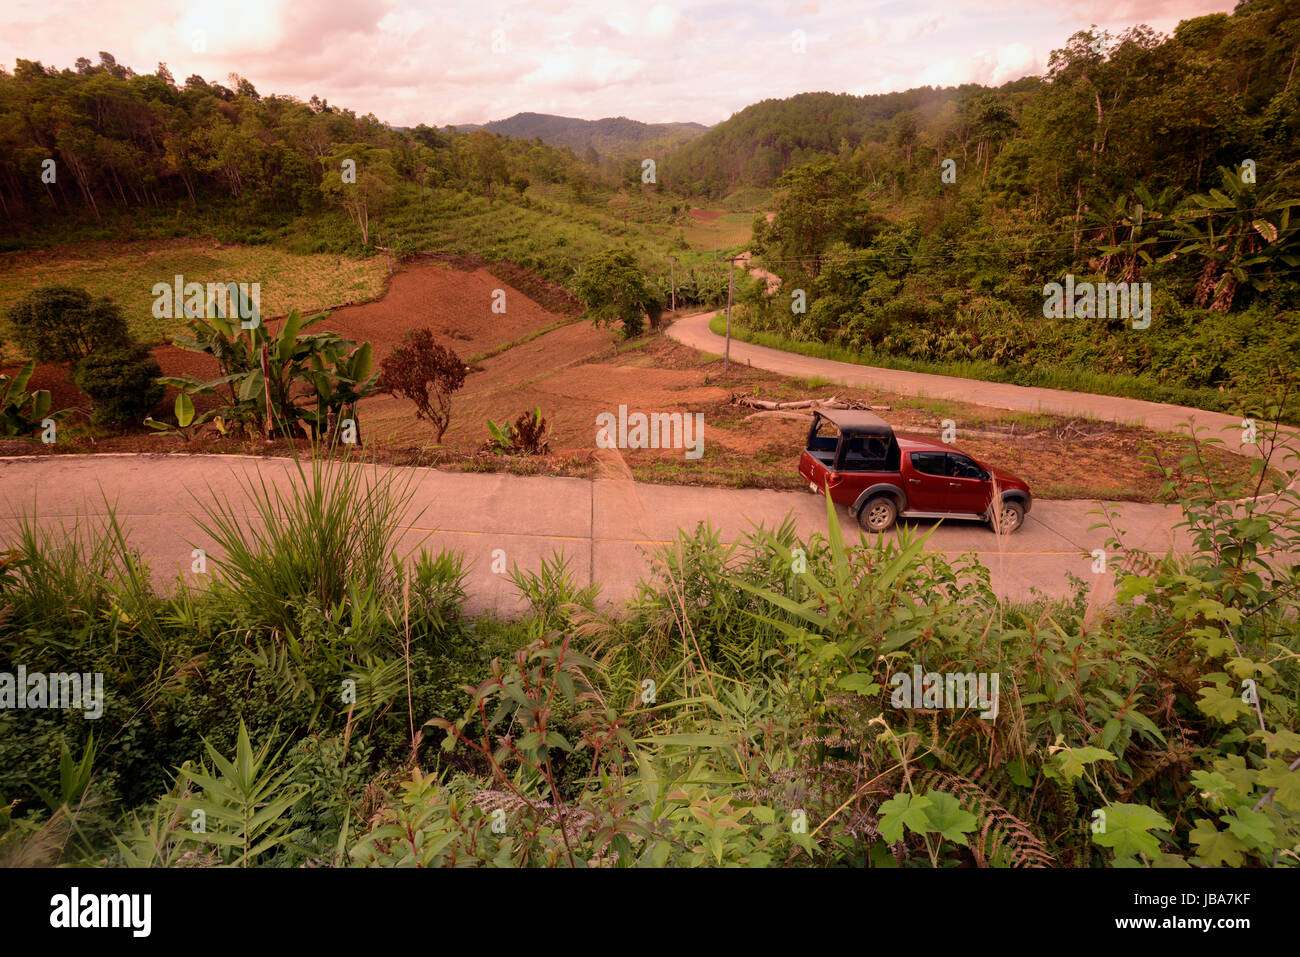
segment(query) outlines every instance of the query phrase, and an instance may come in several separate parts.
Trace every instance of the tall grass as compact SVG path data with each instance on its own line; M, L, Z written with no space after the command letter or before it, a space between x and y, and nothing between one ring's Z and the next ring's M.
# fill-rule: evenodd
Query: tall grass
M83 641L108 639L117 648L126 632L158 649L161 643L150 570L130 543L114 506L105 499L105 513L97 518L77 513L70 522L41 523L36 509L11 515L14 528L10 549L0 556L0 623L16 630L25 629L36 640L67 652ZM134 648L122 649L132 654L141 650L137 641Z
M349 598L395 595L402 574L397 542L413 496L411 473L334 461L317 454L307 466L295 458L287 489L269 483L264 472L239 479L248 504L241 510L214 489L209 499L195 498L204 513L197 524L221 554L214 559L216 580L223 595L237 605L250 625L296 636L300 609L310 605L327 618L338 615ZM409 519L413 524L424 511L423 507Z

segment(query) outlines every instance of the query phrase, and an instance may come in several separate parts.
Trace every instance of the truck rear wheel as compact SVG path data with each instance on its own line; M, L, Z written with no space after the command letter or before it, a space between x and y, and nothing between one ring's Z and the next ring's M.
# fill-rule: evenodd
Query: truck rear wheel
M898 512L896 502L886 494L871 499L863 505L858 514L858 520L860 525L864 530L872 532L884 532L894 525Z

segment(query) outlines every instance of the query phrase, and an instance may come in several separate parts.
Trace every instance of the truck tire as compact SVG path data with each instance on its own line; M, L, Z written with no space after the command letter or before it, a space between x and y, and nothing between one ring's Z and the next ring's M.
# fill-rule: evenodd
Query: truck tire
M887 495L877 495L865 503L858 512L858 520L861 527L868 532L885 532L894 525L898 512L897 505L893 498Z
M1023 504L1013 499L1002 501L999 514L991 515L990 523L996 533L1005 534L1011 534L1017 532L1023 525L1025 509Z

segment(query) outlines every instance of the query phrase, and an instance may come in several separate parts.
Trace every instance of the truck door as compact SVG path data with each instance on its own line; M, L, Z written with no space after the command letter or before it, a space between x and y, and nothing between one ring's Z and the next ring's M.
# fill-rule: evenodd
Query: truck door
M904 479L909 511L950 511L946 503L948 488L948 466L946 452L911 452L910 457L910 468Z
M967 456L957 453L948 453L948 511L982 514L987 508L991 499L991 485L984 470Z

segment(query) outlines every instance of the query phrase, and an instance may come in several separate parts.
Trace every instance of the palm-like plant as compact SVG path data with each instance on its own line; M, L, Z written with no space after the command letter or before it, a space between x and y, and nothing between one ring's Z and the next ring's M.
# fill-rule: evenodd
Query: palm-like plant
M1195 290L1195 305L1219 312L1229 312L1239 286L1247 284L1256 289L1266 288L1270 282L1272 270L1279 264L1294 267L1300 264L1300 255L1293 251L1295 231L1290 222L1290 209L1300 204L1300 200L1279 200L1277 190L1263 193L1228 167L1219 167L1223 187L1190 197L1191 210L1198 214L1173 222L1166 235L1182 241L1170 258L1183 254L1200 256L1204 260Z
M0 375L0 436L27 436L39 430L44 419L49 418L57 420L65 416L69 410L64 410L51 414L51 393L47 390L25 391L35 368L35 360L30 360L14 376Z
M379 373L373 370L373 356L371 344L367 342L353 349L353 343L339 338L311 356L308 376L317 397L315 414L309 417L317 435L326 434L332 412L336 421L348 416L357 422L356 408L359 401L375 391ZM357 429L357 444L360 444L359 423Z

